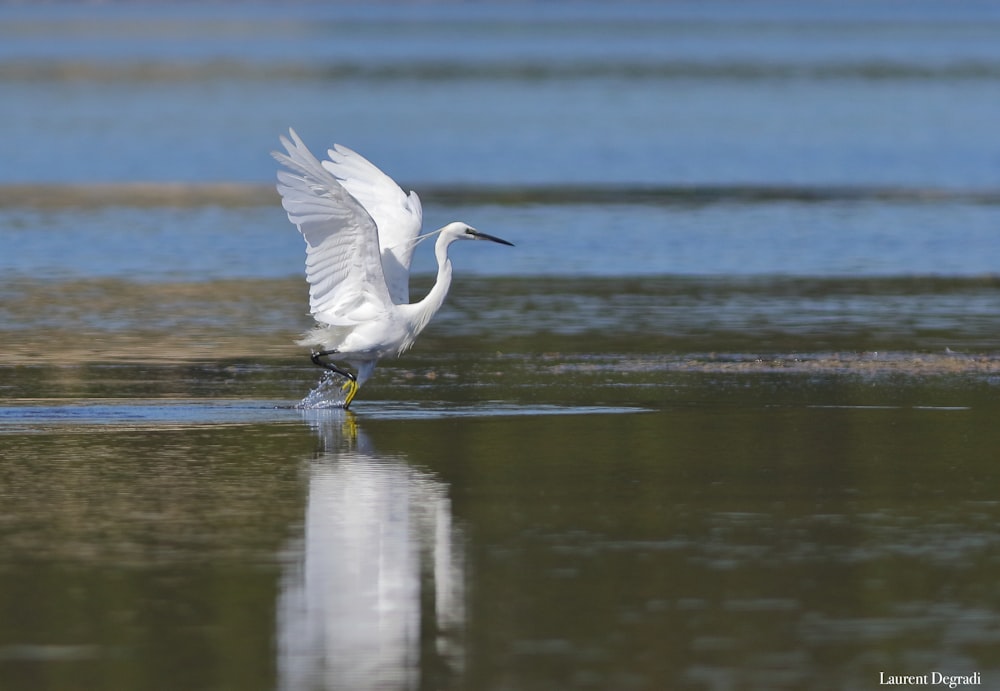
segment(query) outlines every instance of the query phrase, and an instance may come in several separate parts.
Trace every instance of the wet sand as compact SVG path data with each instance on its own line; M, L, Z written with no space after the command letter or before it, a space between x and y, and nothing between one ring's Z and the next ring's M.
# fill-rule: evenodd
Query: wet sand
M1000 358L995 351L975 349L990 342L989 324L976 319L950 320L948 335L936 328L915 329L912 314L895 324L887 312L865 318L866 302L833 294L826 296L832 308L816 309L820 286L788 282L769 287L756 284L723 286L680 280L499 280L462 278L444 311L403 359L383 363L390 368L424 367L424 361L469 351L464 357L483 360L502 355L514 368L550 375L596 372L792 373L933 376L998 374ZM313 323L306 313L307 291L303 280L293 277L281 280L239 279L206 281L134 282L110 278L51 281L20 279L0 286L0 367L50 365L228 363L299 366L308 363L307 352L293 341ZM894 304L907 298L924 307L933 297L920 283L903 288L889 286ZM950 284L944 284L942 315L924 314L924 319L944 320L952 297ZM994 289L989 282L959 289L985 295ZM415 294L428 287L427 277L416 280ZM942 343L961 343L972 347L956 350ZM575 302L575 312L558 308ZM748 305L759 314L748 318ZM757 322L758 334L747 319Z

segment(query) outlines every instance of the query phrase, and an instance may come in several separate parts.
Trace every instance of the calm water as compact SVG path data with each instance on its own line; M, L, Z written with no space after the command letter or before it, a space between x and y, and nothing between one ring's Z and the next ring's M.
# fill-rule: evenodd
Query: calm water
M884 675L979 674L982 689L1000 684L999 524L1000 214L1000 3L695 3L317 7L0 6L0 653L0 689L43 689L871 689ZM411 354L380 366L349 412L295 408L322 378L292 340L309 325L301 241L278 207L269 152L291 124L317 152L336 140L358 149L421 194L429 228L459 217L518 246L457 248L453 295ZM425 247L416 260L415 293L429 288L434 260Z

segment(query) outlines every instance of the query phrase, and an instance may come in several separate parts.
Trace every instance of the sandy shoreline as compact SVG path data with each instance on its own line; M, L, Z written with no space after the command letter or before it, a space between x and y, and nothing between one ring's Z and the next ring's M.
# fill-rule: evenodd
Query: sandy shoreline
M552 376L616 372L624 375L650 373L771 373L831 375L838 374L930 376L1000 374L1000 355L993 353L858 352L774 354L710 353L617 354L545 353L495 353L486 347L477 359L482 361L501 356L506 367L517 361L517 369L535 370L538 374ZM239 361L255 361L264 366L308 364L306 350L277 335L266 335L251 340L241 336L218 334L156 334L153 338L137 333L103 333L92 339L80 334L72 335L72 347L63 347L56 344L70 342L70 335L60 339L50 332L44 340L20 339L15 343L10 332L0 334L0 367L49 366L84 366L93 364L150 365L163 366L213 362L223 364ZM421 365L429 353L413 353L398 361L400 366ZM442 353L434 353L434 359L439 360Z

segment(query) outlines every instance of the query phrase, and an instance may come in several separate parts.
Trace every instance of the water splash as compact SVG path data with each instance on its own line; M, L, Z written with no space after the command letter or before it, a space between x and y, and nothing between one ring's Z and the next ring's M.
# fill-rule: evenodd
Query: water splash
M296 409L317 409L344 408L347 395L347 391L343 388L347 379L341 375L328 370L313 390L298 403Z

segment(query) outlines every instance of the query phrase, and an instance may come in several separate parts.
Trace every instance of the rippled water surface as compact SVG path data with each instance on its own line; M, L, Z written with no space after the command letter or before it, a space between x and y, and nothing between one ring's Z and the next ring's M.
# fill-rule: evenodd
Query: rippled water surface
M764 3L232 5L0 5L0 454L0 689L43 689L874 689L884 675L978 675L977 689L999 685L1000 478L998 474L1000 179L995 132L1000 103L1000 4ZM403 359L382 362L349 411L309 407L338 396L340 383L317 370L293 340L309 326L301 240L280 211L269 152L290 125L318 152L336 140L359 150L422 195L428 229L459 218L517 245L455 247L456 280L444 309ZM413 293L428 291L435 269L428 246L415 256Z

